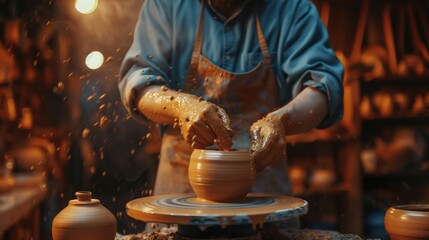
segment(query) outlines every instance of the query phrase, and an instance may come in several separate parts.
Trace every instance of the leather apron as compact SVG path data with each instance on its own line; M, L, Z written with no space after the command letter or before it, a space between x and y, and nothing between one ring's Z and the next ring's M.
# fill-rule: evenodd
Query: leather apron
M255 23L257 30L258 39L263 56L263 60L250 71L242 73L236 73L228 71L217 66L201 54L204 30L204 0L202 0L198 28L188 76L185 83L185 92L198 96L223 108L231 119L232 128L235 132L233 139L233 148L237 149L244 148L248 149L250 145L249 129L252 124L270 112L279 107L278 95L268 47L266 42L257 16L255 16ZM188 180L188 163L193 149L182 137L179 129L170 128L163 135L159 166L155 185L154 194L184 193L193 192ZM270 166L262 171L257 173L255 182L252 188L252 192L259 192L286 195L290 194L290 186L286 170L286 158L280 162Z

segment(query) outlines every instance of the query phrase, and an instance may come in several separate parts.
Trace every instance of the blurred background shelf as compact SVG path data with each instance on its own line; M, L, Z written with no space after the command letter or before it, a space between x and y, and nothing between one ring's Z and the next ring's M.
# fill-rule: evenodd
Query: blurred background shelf
M343 142L347 141L356 140L358 136L353 136L343 128L340 127L336 129L334 128L327 130L314 130L301 134L292 135L287 137L286 139L288 143L295 144L303 143L326 142Z
M364 181L370 183L384 182L399 181L404 181L413 180L420 181L429 180L429 170L422 171L418 170L409 170L407 171L403 171L394 173L374 174L364 174L363 177Z
M308 197L316 196L321 195L338 195L345 194L349 191L351 191L352 186L342 183L332 186L317 188L311 188L300 194L297 195L305 199Z
M400 87L414 87L429 86L429 75L417 75L413 76L390 76L374 78L370 80L365 81L361 81L361 84L363 88L373 88L389 86Z
M390 116L386 116L376 115L362 118L362 123L365 124L409 124L428 123L429 121L429 111L424 111L426 112L410 112L397 114Z

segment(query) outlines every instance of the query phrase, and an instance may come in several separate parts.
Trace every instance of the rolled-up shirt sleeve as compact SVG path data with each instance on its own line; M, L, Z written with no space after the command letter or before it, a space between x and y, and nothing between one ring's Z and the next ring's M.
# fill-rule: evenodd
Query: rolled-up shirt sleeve
M147 121L146 117L138 110L137 106L138 98L145 87L152 84L163 85L168 85L170 77L171 41L171 6L167 3L170 1L156 0L146 0L141 9L138 21L135 28L133 41L122 63L119 76L119 88L121 99L131 116L140 121Z
M309 1L304 0L299 3L295 12L294 22L284 46L285 51L283 56L285 56L281 66L286 75L286 82L290 91L289 95L294 97L306 87L312 87L317 89L326 94L328 101L328 113L326 117L317 127L320 128L325 128L330 126L342 118L343 112L343 66L336 56L330 46L328 33L318 14L316 7Z

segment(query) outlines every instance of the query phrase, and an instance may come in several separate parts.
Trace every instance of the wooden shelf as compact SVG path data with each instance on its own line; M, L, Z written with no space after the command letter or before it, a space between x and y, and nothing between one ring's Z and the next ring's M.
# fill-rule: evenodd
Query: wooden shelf
M409 170L410 171L405 171L397 173L383 174L367 174L363 175L363 178L367 181L377 181L396 180L401 180L405 178L410 179L417 179L419 180L429 178L429 171Z
M376 78L369 80L365 81L361 81L362 86L381 86L390 85L399 86L406 85L407 87L414 86L429 85L429 75L424 75L420 76L421 75L417 76L388 76L381 78Z
M325 142L343 142L347 141L356 140L358 136L353 136L343 129L344 130L332 129L328 129L324 130L313 130L305 133L293 135L289 136L286 138L288 143L295 144L302 143Z
M417 76L405 77L391 76L393 77L378 78L366 81L361 81L361 92L363 93L370 94L374 92L383 91L387 90L391 92L402 92L405 90L408 92L415 92L424 91L429 88L429 76Z
M318 188L311 188L306 191L303 193L298 195L298 197L306 198L307 197L319 195L329 195L344 194L350 191L351 187L349 185L342 183L330 187Z
M405 124L410 123L414 124L421 123L428 123L429 121L429 111L424 111L426 112L411 112L400 114L389 116L384 116L376 115L369 117L362 118L362 122L364 125L367 124L384 124L401 123Z

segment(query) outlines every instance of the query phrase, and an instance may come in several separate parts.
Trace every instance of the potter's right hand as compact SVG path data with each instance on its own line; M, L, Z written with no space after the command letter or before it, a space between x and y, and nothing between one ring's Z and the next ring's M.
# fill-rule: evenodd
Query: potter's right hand
M216 144L220 150L231 150L232 144L232 132L229 118L223 109L214 104L191 95L185 99L182 93L181 102L176 112L177 117L176 122L180 128L183 138L195 148L201 149Z
M141 113L152 121L162 124L173 124L180 127L181 132L184 139L191 144L193 148L198 148L202 149L212 145L216 144L220 150L230 150L232 146L232 132L229 118L224 110L216 105L190 94L169 89L165 86L152 85L145 88L139 97L138 108Z

